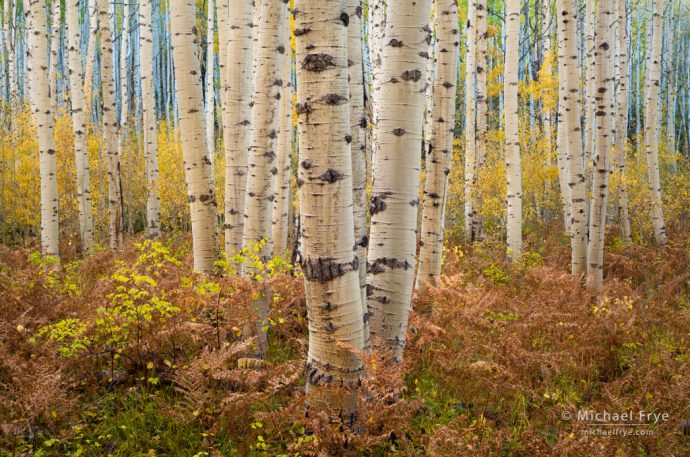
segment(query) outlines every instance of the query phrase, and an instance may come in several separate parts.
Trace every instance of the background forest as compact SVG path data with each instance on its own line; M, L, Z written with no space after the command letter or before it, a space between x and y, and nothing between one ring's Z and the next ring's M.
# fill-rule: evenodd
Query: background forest
M686 455L690 450L690 9L687 0L127 0L0 0L0 455L586 455L619 456ZM629 436L606 436L577 418L580 411L667 413L670 419L650 424Z

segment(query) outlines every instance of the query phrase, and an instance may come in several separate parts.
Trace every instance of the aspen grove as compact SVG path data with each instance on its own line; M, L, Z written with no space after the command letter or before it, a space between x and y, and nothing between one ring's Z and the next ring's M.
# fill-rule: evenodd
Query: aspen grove
M687 455L690 451L690 118L690 1L683 0L0 0L0 455ZM666 419L637 420L635 436L596 433L621 425L578 420L582 412L656 411Z

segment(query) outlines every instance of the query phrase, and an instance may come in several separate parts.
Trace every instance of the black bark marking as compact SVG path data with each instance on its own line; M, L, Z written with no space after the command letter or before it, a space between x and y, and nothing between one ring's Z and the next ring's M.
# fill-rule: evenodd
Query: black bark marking
M345 175L338 171L333 169L328 169L327 171L320 176L319 177L320 180L330 183L334 183L344 178L346 176Z
M302 63L302 68L308 71L321 72L326 70L329 68L337 67L336 66L335 58L331 55L323 53L316 54L308 54L304 59Z
M350 272L357 271L359 267L359 259L355 256L351 262L338 263L333 258L301 259L300 263L306 279L314 282L325 283L342 276Z

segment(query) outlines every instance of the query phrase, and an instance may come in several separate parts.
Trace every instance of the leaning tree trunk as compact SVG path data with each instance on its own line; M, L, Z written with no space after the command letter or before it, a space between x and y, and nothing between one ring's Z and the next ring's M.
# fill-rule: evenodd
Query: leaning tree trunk
M80 234L84 250L88 252L95 246L93 221L89 163L87 151L86 124L84 105L84 94L82 90L81 31L79 20L79 8L80 0L66 0L66 18L68 30L69 52L69 75L71 90L70 94L71 102L71 112L73 127L77 190L78 212Z
M281 255L287 251L287 238L289 221L288 217L290 201L290 164L292 145L292 53L290 45L288 25L285 23L282 30L280 48L285 49L280 58L279 72L281 84L278 113L279 117L279 129L276 152L275 197L272 214L272 232L271 236L275 253Z
M144 148L147 195L146 209L147 237L154 239L161 237L161 207L159 189L159 171L157 145L157 126L153 70L152 66L153 54L152 4L150 0L141 0L139 6L139 36L142 101L142 124Z
M250 104L252 84L252 56L253 6L254 0L233 0L228 31L227 60L234 63L227 68L225 79L221 78L221 87L225 94L222 112L225 161L225 251L228 259L241 251L244 222L244 210L246 189L248 150L250 142L251 127L250 118L251 108Z
M180 132L187 186L188 199L190 203L193 247L194 270L201 273L211 273L217 256L216 219L216 198L211 181L211 173L204 127L203 99L195 22L196 8L194 0L178 0L171 9L171 25L175 79L179 111Z
M435 75L435 86L433 91L432 128L426 159L426 176L422 217L420 250L416 286L418 292L423 293L428 285L435 285L437 276L441 274L444 234L444 215L447 189L450 170L455 122L455 108L458 74L459 45L458 12L456 0L437 0L436 12L437 55Z
M367 150L366 139L368 122L365 104L365 86L363 64L362 15L362 0L347 0L347 13L349 17L348 36L349 81L350 99L350 125L352 161L354 234L357 256L360 260L359 269L359 282L362 298L363 312L365 316L364 329L364 348L370 348L370 335L368 321L368 313L366 297L366 249L368 245L367 206L366 186L367 182Z
M613 102L613 94L612 73L609 61L613 48L613 44L610 40L608 19L612 13L611 8L612 0L599 0L597 5L595 47L595 71L596 83L595 88L596 139L595 143L596 149L593 160L593 185L587 258L587 282L590 287L598 289L603 285L603 265L604 235L606 223L608 195L609 161L609 154L613 139L612 128L615 124L615 116L612 108Z
M477 31L476 16L476 0L468 0L466 45L467 49L465 84L465 141L464 206L464 228L466 241L476 241L476 226L475 221L476 217L474 201L475 197L477 140L476 135L476 103L475 94L476 86L475 82L477 45L476 40Z
M649 187L651 202L651 216L655 241L659 245L667 244L667 238L664 221L659 166L658 144L659 140L659 124L661 113L659 101L661 70L661 45L663 29L664 0L655 0L654 5L652 40L648 49L646 86L645 90L647 99L646 103L645 124L645 150L647 159Z
M581 108L579 95L580 91L577 61L577 49L576 26L578 22L577 8L574 0L558 0L557 5L559 53L559 109L563 117L559 116L559 133L558 138L559 155L565 147L569 181L571 213L570 229L571 249L571 269L573 275L582 275L586 270L586 246L587 228L586 224L585 175L583 159L580 117Z
M297 74L300 155L299 182L302 240L301 263L305 278L305 291L309 325L309 343L306 379L310 407L327 413L331 419L352 426L356 418L357 394L363 372L363 364L360 355L363 345L363 313L358 275L359 257L353 247L355 242L353 217L351 147L349 118L347 28L353 25L346 11L346 1L297 0L296 4Z
M215 11L214 0L208 0L207 11L206 61L205 64L206 71L205 90L205 110L207 153L211 161L212 173L215 156L215 98L214 45Z
M29 79L29 90L36 124L39 147L41 194L41 245L44 255L55 257L59 260L59 242L58 199L55 150L53 132L54 122L49 80L48 31L45 4L40 0L30 0L26 15L26 22L28 42L27 49L27 72Z
M113 69L113 44L111 26L113 22L112 12L109 8L109 0L98 0L98 9L100 32L101 54L101 70L103 113L103 126L106 142L108 173L110 222L109 220L110 249L122 249L124 244L123 225L122 190L120 172L118 130Z
M506 152L507 194L507 254L513 260L520 259L522 247L522 179L520 157L520 147L518 121L518 79L519 57L520 0L507 0L506 7L506 43L504 84Z
M429 21L431 0L404 1L392 0L388 2L388 14L386 26L386 44L383 50L383 65L380 92L379 120L375 126L378 145L373 162L373 182L371 196L371 229L368 259L368 306L372 313L370 329L374 345L391 351L395 360L402 360L414 281L416 258L416 241L422 132L427 64L427 45L431 32Z
M626 0L617 0L618 8L617 34L618 40L618 72L617 115L616 140L616 159L620 182L618 194L618 213L621 230L621 236L624 241L629 242L631 237L631 229L628 208L628 201L627 184L625 176L626 158L626 144L628 128L628 81L629 77L628 66L628 46Z

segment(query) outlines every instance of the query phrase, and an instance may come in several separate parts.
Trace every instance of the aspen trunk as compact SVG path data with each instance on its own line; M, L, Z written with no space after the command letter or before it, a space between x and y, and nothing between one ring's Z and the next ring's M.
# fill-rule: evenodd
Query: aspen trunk
M586 1L586 14L585 19L586 23L585 46L586 59L585 62L585 133L584 154L586 178L586 186L591 187L592 172L591 167L593 161L595 144L594 146L595 125L596 121L595 114L595 109L596 103L594 90L596 85L595 62L595 36L597 32L595 29L596 16L595 5L596 1Z
M559 53L559 108L563 116L559 116L559 137L558 142L559 154L565 153L567 164L564 169L569 177L568 187L570 191L571 213L570 229L571 249L571 269L573 275L582 275L586 270L586 245L587 229L586 225L585 176L582 149L582 143L580 117L581 110L579 94L579 80L577 64L577 49L576 26L578 19L576 4L573 0L557 1Z
M551 0L543 0L542 9L542 29L543 51L544 58L549 54L553 52L551 31L553 18L551 8ZM543 118L543 130L549 150L551 150L552 146L553 113L550 108L544 109Z
M520 259L522 248L522 179L520 157L520 147L518 123L518 77L519 55L520 0L507 0L506 7L507 22L506 27L506 44L504 84L505 110L506 160L507 184L507 255L513 260Z
M207 153L211 162L211 169L213 173L215 154L215 116L214 57L214 41L215 13L214 0L208 0L207 11L207 26L206 49L206 55L205 108L206 134L206 138L208 150Z
M7 60L7 64L9 91L10 102L17 100L18 96L18 92L17 81L15 71L15 60L16 30L15 19L12 13L14 3L10 0L4 0L4 25L3 23ZM11 107L14 104L10 103Z
M152 0L141 0L139 6L139 35L142 102L142 123L147 191L146 213L147 229L147 237L154 239L161 237L161 207L159 189L159 174L157 138L157 126L153 71L152 65L153 55Z
M615 124L615 117L613 111L613 94L612 73L609 61L613 48L613 44L609 39L609 18L612 12L611 7L613 2L609 0L598 0L596 18L595 54L596 100L595 114L596 118L596 149L593 161L593 178L592 199L590 217L589 240L587 256L587 281L589 286L596 289L602 288L603 282L603 261L604 239L607 211L609 167L609 154L613 139L612 128Z
M222 114L225 161L225 251L228 259L241 251L244 222L244 209L246 189L248 151L252 126L250 122L252 81L252 62L253 4L252 0L233 1L228 30L227 60L234 63L228 67L225 78L221 78L222 89L224 93Z
M356 418L357 392L363 372L363 365L359 355L363 346L363 313L358 275L359 258L352 248L355 242L352 203L352 178L348 76L347 27L353 25L346 11L346 1L297 0L296 4L297 74L300 155L299 192L302 227L302 268L304 272L309 328L309 348L307 358L307 392L310 407L325 412L334 420L352 426Z
M379 92L382 76L382 71L384 42L386 25L386 6L387 0L368 0L368 13L369 31L368 40L370 54L369 57L371 68L372 92L371 102L372 110L371 114L373 124L376 125L378 121L377 110L379 102Z
M476 148L477 172L483 167L486 160L487 110L487 72L488 68L487 49L487 0L476 0L477 47L476 56L477 60L476 67L476 132L477 144ZM481 221L477 215L475 215L475 222L477 226L477 236L480 236L481 226Z
M60 1L54 0L52 3L51 19L50 28L51 32L50 43L50 56L49 77L48 81L50 86L49 90L53 113L57 112L58 105L57 94L57 74L59 46L61 9Z
M93 221L89 163L87 151L86 130L87 132L84 104L84 95L82 90L81 35L81 31L79 23L79 6L80 0L66 0L66 18L69 36L69 74L71 90L70 94L71 102L71 112L73 127L77 190L78 211L80 234L84 250L88 252L95 246Z
M383 63L380 102L387 101L378 108L379 121L375 126L378 145L373 162L374 181L372 186L370 243L368 255L368 306L372 313L370 328L374 345L390 350L395 360L402 360L414 281L417 217L419 203L420 149L423 122L427 59L426 52L431 30L429 23L430 0L418 0L414 2L391 0L388 4L388 14L386 26L386 44L383 50Z
M645 130L645 151L647 159L649 187L651 202L651 215L655 241L659 245L665 245L667 241L663 212L662 198L659 171L658 141L659 135L659 124L661 116L659 100L661 71L661 45L663 26L664 0L655 0L654 3L652 40L648 49L647 64L647 74L645 91L646 95Z
M118 130L113 69L113 45L111 25L113 24L113 10L109 9L109 0L98 0L98 8L101 49L101 71L103 114L103 126L106 142L108 173L110 222L109 220L110 249L122 249L124 244L123 231L123 223L122 190L120 172Z
M175 61L174 71L179 111L180 132L188 195L190 204L193 246L194 270L201 273L211 273L217 256L216 219L216 196L211 182L210 163L204 129L203 100L195 22L196 9L194 0L179 0L171 9L171 23L173 54Z
M128 72L129 68L128 64L130 24L130 20L132 12L132 5L135 0L125 0L127 4L123 6L123 23L121 31L120 60L120 72L121 104L120 121L119 125L120 145L124 144L124 140L127 133L127 126L129 115L129 83L128 85L129 76Z
M476 105L475 94L476 86L475 82L476 68L476 29L477 25L476 0L470 0L468 4L466 41L467 51L465 85L465 147L464 200L464 228L466 241L475 241L476 237L474 194L476 178L476 150L477 146L476 131Z
M617 105L616 150L616 161L620 180L618 196L618 213L621 229L621 236L624 241L629 242L631 237L630 217L629 219L627 185L625 177L626 157L626 152L625 148L627 140L628 124L628 82L629 78L628 67L628 46L626 0L617 0L618 6L618 19L617 26L618 48L618 82Z
M99 9L98 2L101 0L88 0L87 10L89 13L89 33L86 59L84 83L85 103L87 114L91 113L92 107L93 76L96 62L97 50L97 32L99 25Z
M27 51L27 72L29 79L29 89L37 131L39 147L41 195L41 247L44 255L60 259L59 245L58 200L55 150L53 133L54 121L49 81L48 31L45 4L39 0L31 0L26 11L26 22L28 42Z
M288 216L290 201L290 162L292 147L292 53L289 42L289 31L287 22L284 22L279 47L285 50L280 57L279 73L282 84L280 91L279 106L279 129L276 152L275 197L272 214L272 232L271 237L273 241L275 254L283 255L287 249L287 240L289 220Z
M437 52L435 87L433 92L432 129L426 160L426 176L422 217L419 268L417 273L416 288L419 293L423 293L428 285L436 285L436 277L441 274L444 237L445 206L451 160L455 122L455 108L458 74L459 45L458 10L455 0L437 0L436 10Z
M369 349L371 342L368 321L368 312L366 298L366 249L368 245L367 206L366 186L367 182L367 152L366 137L368 124L365 103L365 89L363 59L362 24L362 0L347 0L347 13L349 17L348 38L349 82L350 98L350 125L352 164L354 234L359 264L359 284L362 297L363 314L365 318L364 327L364 347Z

